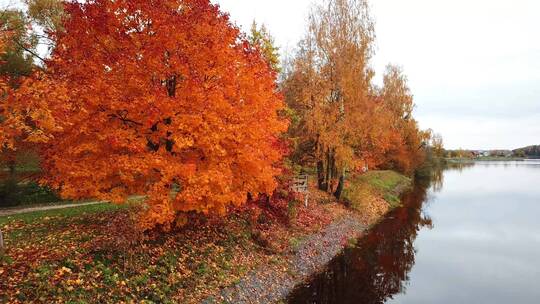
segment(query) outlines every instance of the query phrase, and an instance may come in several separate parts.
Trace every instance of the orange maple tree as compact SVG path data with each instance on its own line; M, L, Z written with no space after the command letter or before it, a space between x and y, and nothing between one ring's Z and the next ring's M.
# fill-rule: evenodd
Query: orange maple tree
M275 177L279 172L278 164L283 154L278 136L287 129L287 122L277 114L285 105L275 86L276 76L257 49L249 44L225 14L207 0L98 0L82 3L74 1L65 3L66 18L61 32L54 36L56 48L47 64L47 71L25 80L19 89L10 93L4 107L7 119L3 126L4 134L23 137L28 141L39 143L43 161L44 183L59 191L62 197L71 199L96 198L122 203L132 194L147 194L147 211L140 222L145 229L160 225L166 228L181 214L188 212L224 213L229 205L243 205L248 194L271 193L276 187Z

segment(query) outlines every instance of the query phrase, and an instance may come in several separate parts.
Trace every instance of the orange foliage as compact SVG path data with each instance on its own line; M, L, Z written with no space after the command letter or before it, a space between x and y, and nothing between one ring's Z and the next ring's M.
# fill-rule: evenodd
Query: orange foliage
M0 56L4 54L5 54L5 50L7 46L8 32L6 31L0 30ZM8 84L6 77L0 76L0 101L1 103L1 98L5 95L9 87ZM1 144L8 140L7 134L1 130L0 131L0 149L3 148ZM0 120L3 115L4 115L3 110L0 103ZM0 58L0 64L3 64L2 60Z
M298 124L292 127L291 134L300 142L301 154L310 154L313 161L317 162L319 186L322 190L339 193L344 179L345 172L362 166L361 147L365 138L371 111L375 110L370 103L369 97L370 83L373 74L367 63L372 55L374 35L373 26L366 1L341 1L328 1L315 9L310 19L309 31L300 45L300 49L293 63L293 69L284 85L289 106L297 112L301 118Z
M307 35L302 41L283 86L288 105L299 116L288 132L296 144L296 151L293 155L293 160L300 163L317 164L319 187L328 192L334 192L339 198L346 174L365 169L366 165L370 168L386 167L410 174L423 160L423 144L426 138L412 117L413 99L402 71L398 67L389 66L384 78L384 86L380 89L371 83L374 73L369 63L373 53L374 27L366 0L327 0L315 9L310 18L310 24Z
M229 205L243 205L248 194L271 193L276 187L277 164L283 153L277 137L287 128L287 122L279 118L277 112L283 108L282 97L276 92L275 75L257 50L241 37L238 29L231 25L227 16L207 0L170 0L156 1L134 0L98 0L85 3L69 2L65 8L70 17L56 38L57 46L51 60L47 63L48 73L25 80L19 90L9 94L4 110L10 115L2 130L10 137L23 136L28 141L41 144L45 184L59 190L63 198L78 199L93 197L121 203L131 194L148 194L148 209L141 224L145 228L163 225L166 229L181 212L224 213Z
M414 106L413 97L408 86L406 77L400 67L389 65L386 69L383 87L379 93L383 101L383 105L389 117L391 123L387 126L387 130L391 133L393 138L386 152L384 166L409 174L424 161L424 145L429 139L430 135L420 130L418 124L413 117L413 112Z

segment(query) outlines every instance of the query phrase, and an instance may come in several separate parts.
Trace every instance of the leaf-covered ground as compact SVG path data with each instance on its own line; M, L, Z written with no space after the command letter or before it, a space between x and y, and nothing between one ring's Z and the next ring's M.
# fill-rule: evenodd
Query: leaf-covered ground
M153 303L197 303L204 299L216 295L224 288L234 285L251 270L269 265L285 265L292 252L310 235L351 211L338 204L325 194L312 189L309 208L300 203L283 206L291 219L284 220L265 210L242 209L224 218L209 218L196 217L190 221L190 226L167 234L144 235L131 228L136 207L119 207L107 204L5 217L0 217L0 227L4 233L7 251L0 258L0 303L94 303L98 302ZM380 215L367 211L361 213L365 223Z

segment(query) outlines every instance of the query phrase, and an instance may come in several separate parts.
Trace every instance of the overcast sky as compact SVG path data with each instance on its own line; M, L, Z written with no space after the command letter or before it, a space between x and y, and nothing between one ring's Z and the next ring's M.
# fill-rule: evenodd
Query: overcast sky
M465 148L476 149L513 148L540 143L540 0L371 0L372 13L376 22L377 52L373 65L378 73L379 79L386 63L401 64L408 76L417 106L416 116L423 128L431 128L443 135L447 148ZM305 31L307 16L311 3L318 0L215 0L225 11L230 13L231 19L247 30L254 19L260 23L265 23L283 50L292 50Z
M377 72L379 82L385 65L389 63L401 65L408 76L417 106L415 115L423 128L431 128L443 135L447 148L493 149L498 148L510 149L533 144L540 144L540 0L371 0L372 13L376 22L377 52L372 64ZM307 17L311 4L319 0L211 0L221 5L223 11L230 13L232 21L247 31L253 20L267 25L283 52L293 50L305 31ZM19 0L0 0L2 6Z

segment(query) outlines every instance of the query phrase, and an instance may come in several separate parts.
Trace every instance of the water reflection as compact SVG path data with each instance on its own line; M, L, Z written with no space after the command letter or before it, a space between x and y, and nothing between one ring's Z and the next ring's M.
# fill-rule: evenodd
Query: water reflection
M437 303L441 304L468 303L538 303L540 274L540 222L537 217L540 212L540 160L517 162L501 162L451 163L444 171L438 170L434 171L429 182L418 183L415 189L404 197L405 206L395 210L366 236L360 240L356 248L348 249L328 266L328 270L294 292L290 298L290 303L390 303L410 304Z
M403 197L405 207L394 210L388 217L379 224L365 237L361 239L355 248L346 250L343 255L337 258L328 265L328 271L318 276L308 285L303 286L295 291L290 297L289 303L382 303L397 293L404 291L409 273L415 262L415 249L413 245L419 231L423 227L432 227L432 220L422 212L422 204L426 201L429 182L417 183L414 190ZM443 175L437 175L438 179Z
M447 162L443 164L436 165L431 167L430 174L430 181L425 181L431 183L431 185L433 192L440 192L443 190L444 182L444 171L456 171L461 172L466 169L473 167L477 163L470 161L472 162Z

